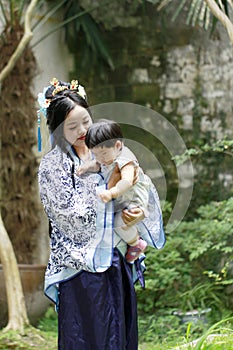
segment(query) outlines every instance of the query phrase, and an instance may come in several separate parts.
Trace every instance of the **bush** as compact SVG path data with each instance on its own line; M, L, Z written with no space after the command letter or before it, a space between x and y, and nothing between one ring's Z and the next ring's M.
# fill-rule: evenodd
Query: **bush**
M162 314L171 317L174 310L181 310L185 312L195 309L200 310L211 308L210 321L212 323L216 322L224 317L229 316L232 303L230 296L225 294L229 285L233 283L232 276L232 264L233 248L232 244L233 222L233 198L219 202L213 202L207 205L199 207L197 214L197 218L192 221L181 222L174 231L167 235L167 241L165 247L160 251L148 247L145 261L147 269L145 273L146 285L146 289L142 290L139 285L136 286L139 315L143 317L147 315L153 317L158 317ZM167 328L165 324L161 329L167 332ZM169 318L167 324L171 325L173 321ZM151 322L148 329L149 333L152 324Z

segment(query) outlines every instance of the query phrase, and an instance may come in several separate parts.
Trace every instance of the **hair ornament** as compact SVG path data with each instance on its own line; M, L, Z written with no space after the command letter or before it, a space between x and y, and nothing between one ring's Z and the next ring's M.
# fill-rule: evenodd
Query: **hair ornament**
M52 99L47 99L45 98L45 94L48 89L51 86L46 86L48 87L44 87L43 92L42 92L38 94L38 98L37 100L40 107L41 108L37 110L37 144L38 152L41 152L42 145L41 126L41 117L40 119L41 114L41 112L46 119L47 112L47 108L49 107L51 100Z
M50 80L50 84L56 88L59 84L59 82L57 78L53 78Z
M66 86L61 86L59 85L53 90L52 95L54 96L60 92L66 90L68 90L68 87Z
M41 146L42 142L41 133L41 129L40 125L41 123L40 114L40 110L37 110L37 137L38 151L41 152Z
M38 103L40 107L40 110L44 115L46 118L46 111L49 106L49 105L51 101L51 99L47 99L45 98L45 94L47 90L49 87L50 86L43 88L43 92L38 94Z
M79 85L78 80L72 80L70 84L70 88L71 90L75 90L78 89Z
M83 86L79 84L78 80L73 80L67 85L61 85L57 78L53 78L50 82L51 86L55 87L52 93L52 96L54 96L60 92L66 90L72 90L78 94L84 99L86 99L86 94L85 90Z
M83 86L79 84L77 89L77 93L84 99L85 99L86 101L87 97L85 90Z

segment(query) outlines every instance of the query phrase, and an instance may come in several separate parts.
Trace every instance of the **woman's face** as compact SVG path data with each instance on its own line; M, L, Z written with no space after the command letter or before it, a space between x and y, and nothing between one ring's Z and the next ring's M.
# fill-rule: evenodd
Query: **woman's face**
M72 145L77 147L85 145L85 136L88 130L92 123L92 120L87 110L84 108L80 106L76 105L74 109L68 113L68 114L64 122L64 136L68 142Z

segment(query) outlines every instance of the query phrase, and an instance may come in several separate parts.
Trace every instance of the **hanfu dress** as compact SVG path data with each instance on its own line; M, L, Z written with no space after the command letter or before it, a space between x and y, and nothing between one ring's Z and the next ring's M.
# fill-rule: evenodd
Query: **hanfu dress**
M115 232L113 227L114 217L114 205L112 200L106 205L97 199L96 190L99 186L107 187L100 174L87 174L81 177L76 176L76 170L80 163L79 159L70 148L65 152L58 146L56 146L42 158L38 172L40 197L51 226L50 245L50 255L45 275L44 294L55 303L58 313L58 350L138 350L137 307L134 283L138 278L143 282L144 255L133 264L127 263L124 257L128 246ZM161 211L156 190L151 183L149 207L149 216L138 225L142 238L146 240L148 244L158 249L162 248L165 242Z

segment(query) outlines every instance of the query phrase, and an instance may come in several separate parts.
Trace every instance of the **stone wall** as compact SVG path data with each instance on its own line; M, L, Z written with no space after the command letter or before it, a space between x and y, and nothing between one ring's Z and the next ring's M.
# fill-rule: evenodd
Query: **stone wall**
M88 72L78 70L78 64L72 74L78 76L82 82L86 83L90 104L94 104L116 101L130 102L148 107L164 116L178 131L188 147L198 146L198 142L210 142L233 134L233 121L232 117L233 107L233 50L224 28L219 24L211 38L209 33L199 28L188 27L185 23L185 13L173 24L163 12L157 12L154 5L146 3L143 9L139 7L134 11L135 22L132 21L132 12L122 14L122 5L119 12L124 25L120 26L118 21L112 19L112 28L108 19L108 28L103 32L115 65L115 70L106 70L104 76L98 73L98 68L89 67ZM216 160L210 160L205 157L198 163L193 162L197 176L201 171L206 177L206 183L201 182L197 179L195 186L199 183L204 189L204 202L210 199L219 199L229 195L232 184L232 159L222 157ZM168 183L172 178L176 181L176 170L170 165L165 170L168 174ZM104 19L97 12L96 19L104 24ZM154 149L156 155L164 150ZM212 186L214 181L221 181L216 185ZM126 137L134 137L129 132ZM213 193L207 198L208 191ZM171 195L173 188L169 185ZM175 198L174 192L170 198ZM128 27L126 24L129 16ZM111 16L111 11L107 14Z
M166 71L158 80L161 90L160 100L163 101L163 106L162 111L167 114L173 113L181 117L181 122L180 127L186 130L192 130L194 122L193 109L196 103L195 90L198 83L201 90L201 97L206 102L201 109L200 128L201 133L210 132L212 136L218 139L223 137L226 133L229 134L229 130L233 131L232 108L233 86L233 52L232 47L222 45L217 41L213 41L209 43L208 47L198 48L192 45L187 45L183 47L171 49L167 54ZM225 126L221 120L221 114L225 114ZM155 55L156 64L160 63ZM174 109L174 101L178 101Z

